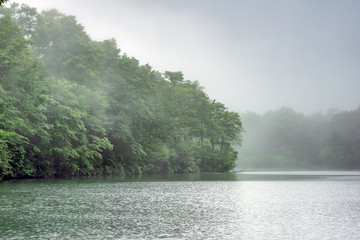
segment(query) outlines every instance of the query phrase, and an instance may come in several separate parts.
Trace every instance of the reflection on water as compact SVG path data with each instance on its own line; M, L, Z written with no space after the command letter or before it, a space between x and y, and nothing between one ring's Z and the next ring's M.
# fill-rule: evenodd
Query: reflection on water
M360 175L360 171L242 171L244 172L232 173L202 173L184 174L162 175L139 176L127 177L128 178L122 177L120 180L119 177L108 177L107 180L124 181L285 181L308 180L333 180L337 181L341 179L352 179L354 176L356 180Z
M0 239L181 239L360 239L360 176L359 172L282 172L242 172L234 174L199 174L126 178L117 177L64 180L17 180L0 183Z

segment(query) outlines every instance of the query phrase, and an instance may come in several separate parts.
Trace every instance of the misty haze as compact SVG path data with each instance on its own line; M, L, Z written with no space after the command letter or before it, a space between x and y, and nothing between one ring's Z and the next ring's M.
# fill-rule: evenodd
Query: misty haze
M360 1L322 1L168 0L72 1L38 0L24 1L0 0L0 239L358 239L360 212L360 67L360 27Z

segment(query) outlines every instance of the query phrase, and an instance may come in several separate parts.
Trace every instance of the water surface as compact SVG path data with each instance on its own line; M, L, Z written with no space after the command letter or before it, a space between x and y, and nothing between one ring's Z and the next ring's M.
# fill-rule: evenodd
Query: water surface
M0 183L0 239L360 239L360 172L267 172L246 172L230 174L199 174L126 178L107 178L60 180L14 180Z

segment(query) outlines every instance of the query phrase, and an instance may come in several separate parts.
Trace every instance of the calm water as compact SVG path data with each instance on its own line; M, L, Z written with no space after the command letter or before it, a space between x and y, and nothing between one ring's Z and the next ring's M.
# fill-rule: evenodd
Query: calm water
M0 182L0 239L317 239L360 239L360 172L251 172L247 173L228 174L178 175L166 178L159 177L124 179L115 178L72 180L22 180Z

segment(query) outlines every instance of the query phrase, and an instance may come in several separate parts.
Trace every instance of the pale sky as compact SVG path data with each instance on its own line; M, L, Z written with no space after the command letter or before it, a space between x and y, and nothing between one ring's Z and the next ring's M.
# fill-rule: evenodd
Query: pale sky
M68 15L74 15L93 40L115 38L122 52L139 60L142 65L147 63L160 72L168 71L182 71L186 79L199 81L211 98L223 103L231 110L240 112L251 111L261 113L285 106L308 114L335 108L342 110L355 110L360 104L360 1L352 0L195 0L38 0L23 0L14 2L24 3L39 10L54 8Z

